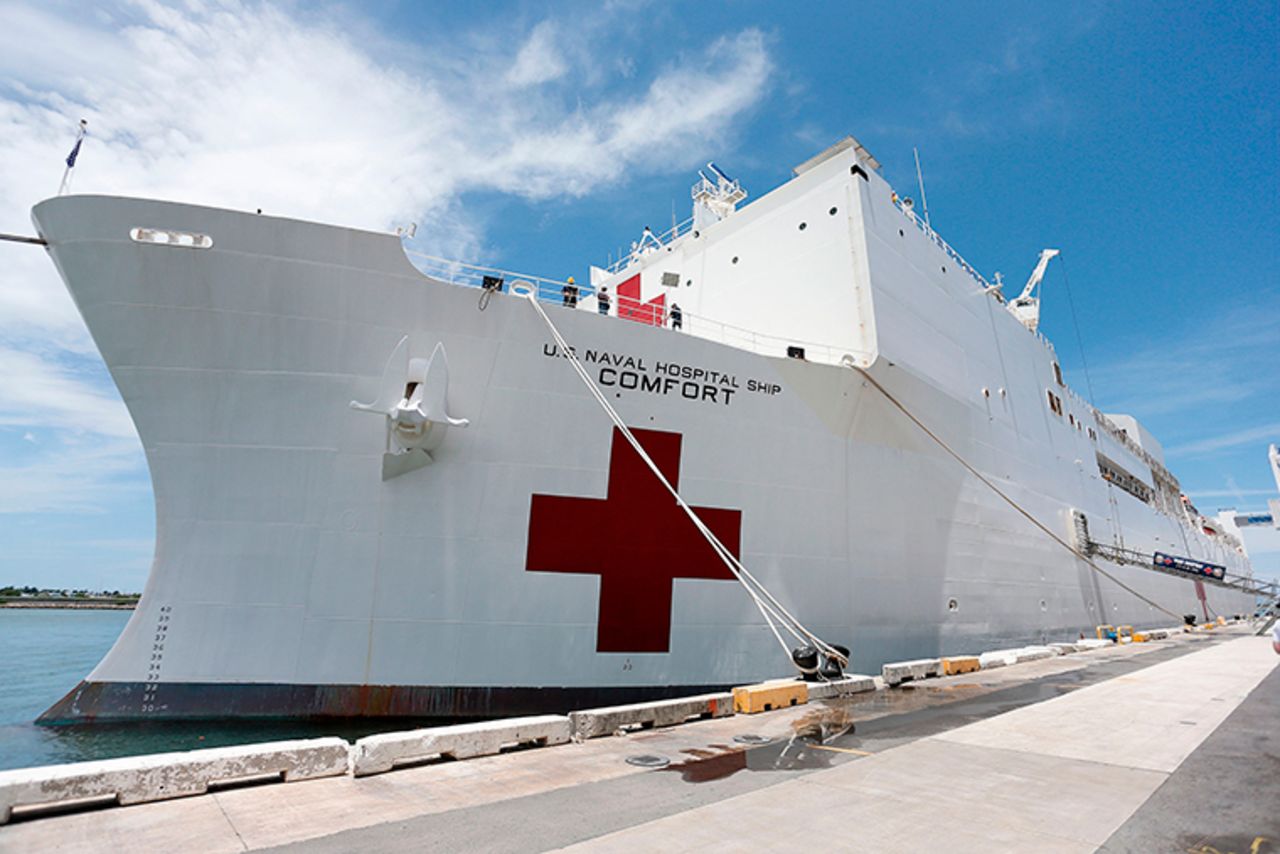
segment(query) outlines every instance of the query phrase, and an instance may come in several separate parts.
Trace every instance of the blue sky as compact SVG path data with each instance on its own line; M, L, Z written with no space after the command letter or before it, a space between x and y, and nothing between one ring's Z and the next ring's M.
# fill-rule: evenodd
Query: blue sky
M790 168L849 132L871 149L898 190L915 195L912 147L921 149L933 225L979 269L1019 286L1045 245L1062 249L1044 284L1043 328L1055 342L1071 383L1104 410L1135 413L1164 442L1169 464L1202 510L1260 508L1276 491L1264 457L1268 441L1280 441L1280 197L1278 123L1280 16L1275 3L1154 3L688 4L419 4L100 4L0 3L0 230L28 233L30 205L55 191L77 118L88 116L92 130L73 189L153 195L378 228L419 221L417 248L535 273L579 276L640 233L686 217L692 170L713 158L757 196L788 179ZM0 582L140 589L148 567L153 527L149 482L136 437L87 335L46 259L36 249L0 247ZM1280 548L1254 563L1280 576Z

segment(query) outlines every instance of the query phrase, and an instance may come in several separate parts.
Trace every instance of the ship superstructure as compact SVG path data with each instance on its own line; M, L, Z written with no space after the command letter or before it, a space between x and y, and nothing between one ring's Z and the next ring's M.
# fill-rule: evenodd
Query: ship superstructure
M876 669L882 661L1073 636L1100 623L1148 624L1184 614L1245 612L1250 596L1229 585L1250 575L1237 540L1192 514L1154 439L1133 418L1102 415L1066 385L1052 346L1039 331L1035 286L1008 302L890 188L873 157L851 138L799 166L793 179L748 205L738 182L711 168L694 187L694 219L664 236L646 232L627 256L579 285L407 256L397 236L166 202L91 196L51 198L33 216L133 416L150 465L158 507L156 559L140 605L108 657L45 717L45 721L200 716L498 715L670 695L773 675L787 666L752 602L588 392L525 294L540 297L555 328L645 450L727 549L821 637L850 647L852 669ZM1156 552L1213 568L1203 575L1152 565Z

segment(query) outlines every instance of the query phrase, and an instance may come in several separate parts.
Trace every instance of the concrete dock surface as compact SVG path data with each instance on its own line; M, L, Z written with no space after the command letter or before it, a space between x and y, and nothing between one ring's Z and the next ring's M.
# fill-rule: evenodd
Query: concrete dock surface
M381 851L691 851L695 850L984 851L1280 852L1280 660L1267 639L1229 630L1123 646L945 678L758 715L743 715L477 759L426 765L363 778L342 777L226 790L191 798L16 821L0 829L0 851L240 851L276 848L316 852ZM641 756L666 759L665 768L647 768L626 762Z

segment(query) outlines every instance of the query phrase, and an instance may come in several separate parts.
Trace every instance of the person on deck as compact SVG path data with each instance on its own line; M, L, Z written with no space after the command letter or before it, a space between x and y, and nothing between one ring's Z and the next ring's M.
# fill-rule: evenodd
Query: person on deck
M598 305L598 310L601 315L608 315L610 308L610 299L607 287L602 287L597 295Z
M671 326L672 330L681 330L683 317L681 308L677 304L673 302L669 313Z
M562 289L563 306L571 308L576 308L578 296L578 289L574 279L571 275Z

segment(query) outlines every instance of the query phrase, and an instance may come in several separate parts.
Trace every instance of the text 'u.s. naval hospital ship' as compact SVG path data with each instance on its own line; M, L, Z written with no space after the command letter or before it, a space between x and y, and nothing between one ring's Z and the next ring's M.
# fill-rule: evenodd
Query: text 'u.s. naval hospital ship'
M1038 331L1037 287L1054 250L1046 250L1021 296L1006 300L893 192L872 156L850 137L795 169L794 178L748 206L741 186L714 168L693 187L694 218L661 237L648 232L626 257L579 286L422 259L414 266L399 236L168 202L98 196L62 196L37 204L32 215L130 410L150 466L158 514L154 566L138 608L104 661L41 719L47 723L178 717L479 716L547 711L696 692L777 674L787 667L770 614L851 650L849 668L870 669L888 660L1077 636L1099 624L1136 624L1249 610L1249 564L1238 541L1186 503L1155 439L1130 416L1104 416L1066 386L1052 346Z

